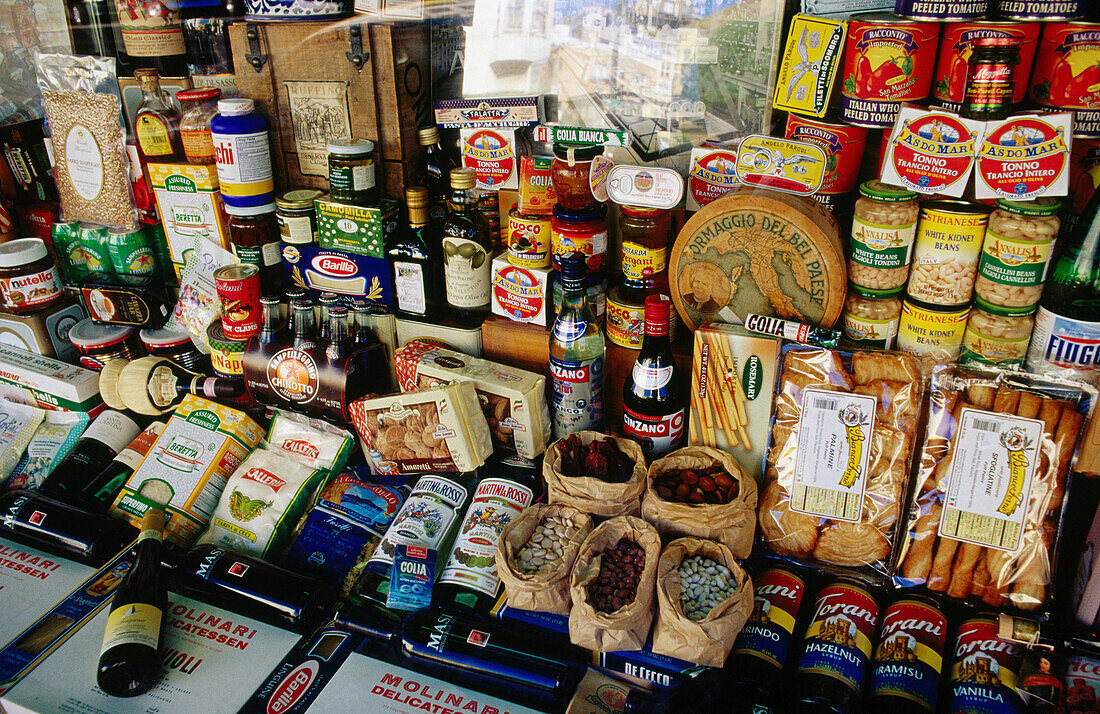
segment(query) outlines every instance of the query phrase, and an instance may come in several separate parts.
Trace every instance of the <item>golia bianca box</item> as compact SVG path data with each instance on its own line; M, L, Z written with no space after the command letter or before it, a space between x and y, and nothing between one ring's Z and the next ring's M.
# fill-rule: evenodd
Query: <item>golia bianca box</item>
M531 268L512 265L508 260L505 253L493 258L491 277L491 309L493 314L501 315L515 321L535 324L547 327L552 316L550 289L551 268Z
M373 305L391 310L393 295L389 264L384 258L313 246L283 244L282 252L284 271L288 285L315 293L315 298L324 292L332 292L353 299L365 299Z

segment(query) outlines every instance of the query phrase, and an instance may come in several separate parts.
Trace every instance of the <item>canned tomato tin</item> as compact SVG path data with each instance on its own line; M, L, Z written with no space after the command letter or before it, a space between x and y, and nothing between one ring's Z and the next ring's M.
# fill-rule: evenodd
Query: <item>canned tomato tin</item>
M219 376L233 378L243 377L243 357L249 340L232 339L226 336L221 323L216 321L209 326L207 333L207 339L211 349L211 363L214 370Z
M114 325L102 325L95 323L90 319L85 319L73 325L69 332L69 339L78 350L80 366L96 371L101 371L104 365L115 359L133 360L141 356L143 351L134 328Z
M961 108L965 95L968 64L976 40L986 38L1007 38L1016 40L1020 51L1019 63L1015 69L1015 76L1019 81L1015 82L1012 101L1017 104L1025 100L1027 92L1027 78L1030 74L1035 57L1041 25L1036 23L990 20L977 22L945 23L941 37L933 87L933 97L944 107L956 113Z
M1100 139L1083 139L1073 141L1072 154L1070 166L1070 183L1073 209L1079 213L1084 209L1100 182Z
M869 694L870 698L883 696L917 702L929 712L936 711L943 660L942 653L945 647L947 634L947 621L942 609L929 599L917 597L907 597L891 604L884 612L875 653Z
M908 297L940 308L966 305L971 299L990 208L960 200L935 200L924 203L921 207L907 289Z
M608 237L607 207L601 204L590 210L578 211L566 209L560 203L554 207L552 217L551 243L552 261L555 270L560 270L560 256L576 251L584 254L589 275L602 272L606 264Z
M856 188L868 134L866 128L808 118L789 113L785 131L786 137L812 144L821 148L826 158L825 175L820 188L812 197L831 211L838 207L840 197L849 193Z
M956 21L980 19L986 15L989 9L990 0L895 0L895 14L909 19L923 21Z
M507 235L508 260L514 265L521 267L546 267L550 265L551 232L551 216L541 215L525 215L519 212L518 206L509 211Z
M1100 138L1100 23L1072 22L1045 22L1030 83L1030 98L1044 107L1059 111L1074 111L1073 136L1085 138Z
M1086 7L1095 0L993 0L992 4L996 14L1007 19L1022 20L1039 20L1043 21L1076 19L1086 16Z
M898 327L897 343L898 349L915 356L926 374L933 366L952 362L956 360L960 351L970 308L947 310L936 309L907 299L902 302L901 316Z
M233 339L246 339L259 332L262 325L262 312L260 304L261 291L258 266L251 264L239 264L220 267L213 274L217 291L222 303L222 314L221 323L227 336Z
M922 100L928 96L931 86L940 24L902 19L890 13L861 13L852 16L849 22L844 58L841 106L841 119L847 123L868 127L887 127L893 124L903 102Z
M1016 689L1024 648L1020 645L998 638L998 622L993 617L980 617L964 621L957 628L949 680L947 713L958 714L973 712L1003 712L1024 710L1021 696Z

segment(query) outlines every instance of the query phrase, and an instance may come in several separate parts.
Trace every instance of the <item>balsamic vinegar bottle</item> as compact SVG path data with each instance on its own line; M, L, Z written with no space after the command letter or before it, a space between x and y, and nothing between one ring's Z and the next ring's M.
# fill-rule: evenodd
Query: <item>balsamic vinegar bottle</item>
M133 563L113 596L97 670L97 684L107 694L118 697L133 697L149 691L159 679L162 630L167 603L167 581L162 569L162 533L164 525L164 511L150 508L144 515L141 531L133 550Z
M648 459L659 457L684 445L688 388L684 376L673 359L669 337L670 298L662 293L646 297L642 348L631 371L624 380L623 391L624 417L623 434L639 443Z
M68 456L61 461L39 487L39 492L75 505L81 491L94 476L99 473L139 434L141 427L130 417L118 411L106 410L89 425Z

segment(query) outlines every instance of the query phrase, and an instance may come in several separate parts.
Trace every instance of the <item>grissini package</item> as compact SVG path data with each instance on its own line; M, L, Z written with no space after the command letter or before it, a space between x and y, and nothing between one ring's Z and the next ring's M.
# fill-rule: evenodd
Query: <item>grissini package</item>
M572 570L570 590L572 605L569 616L569 635L573 644L598 652L640 650L647 641L654 612L654 588L661 545L659 536L653 526L635 516L620 516L610 519L596 527L583 542ZM640 549L641 567L633 569L636 581L633 595L617 609L609 612L598 608L594 603L606 596L597 592L609 569L604 563L614 549L633 544Z
M771 443L767 455L764 490L757 513L764 540L773 552L802 562L868 570L878 575L887 575L899 527L900 505L905 497L923 384L918 367L911 355L888 352L849 352L788 344L783 350Z
M996 608L1013 607L1026 611L1040 610L1048 599L1066 490L1078 439L1097 390L1086 384L1024 374L974 370L945 365L933 371L928 419L909 516L894 581L903 586L921 586L957 599L979 601Z
M704 446L689 446L671 453L651 464L647 476L647 488L642 500L641 515L662 534L677 533L716 540L727 546L736 558L747 558L751 552L756 527L757 483L731 455L724 451ZM657 488L667 480L677 484L687 493L698 494L699 502L683 502L667 488Z
M730 548L719 542L690 536L674 540L663 550L658 562L656 592L658 607L652 645L653 652L705 666L721 667L753 608L753 588L751 578L740 566ZM736 584L731 595L713 606L702 619L696 620L686 615L681 597L685 580L691 586L690 577L682 578L679 571L684 560L697 555L706 557L728 569L730 577Z
M592 517L579 509L562 504L535 504L528 507L517 517L504 526L495 556L498 574L505 587L509 606L517 609L548 612L568 615L570 610L570 574L581 545L592 529ZM533 564L525 564L521 559L525 546L532 542L540 528L547 525L558 530L563 543L562 554L556 559L545 563L535 570Z
M596 516L609 517L639 514L641 496L645 490L647 468L644 455L640 446L632 440L610 436L594 431L578 431L549 445L543 461L543 477L547 485L548 502L570 505ZM562 462L574 456L568 452L577 446L578 472L593 473L592 460L599 461L601 455L592 453L593 447L604 448L611 444L634 465L628 479L622 482L611 482L595 476L565 476Z

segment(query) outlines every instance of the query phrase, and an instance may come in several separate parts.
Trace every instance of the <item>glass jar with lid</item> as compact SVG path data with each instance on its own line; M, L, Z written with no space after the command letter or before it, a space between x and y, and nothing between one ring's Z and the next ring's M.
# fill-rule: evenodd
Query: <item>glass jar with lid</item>
M607 207L597 203L592 209L582 211L566 209L560 202L554 207L551 222L551 246L552 264L555 270L560 270L560 259L564 255L577 250L586 256L587 269L589 277L596 275L603 276L607 262L606 258L608 239Z
M667 252L671 223L671 216L668 210L625 205L620 207L619 227L622 253L622 271L625 278L638 280L647 279L664 274L667 266Z
M1025 358L1034 326L1035 319L1033 315L999 314L996 311L973 307L970 312L963 337L963 345L959 360L960 364L969 365L992 365L1000 367L1015 367L1021 365Z
M901 287L885 291L874 291L850 283L842 315L843 331L845 338L861 347L877 347L888 349L892 348L897 335L902 308Z
M315 200L325 196L324 192L318 189L294 189L284 193L276 199L276 214L281 240L289 245L311 245L317 243L317 229Z
M990 214L982 246L974 287L975 303L982 309L1025 314L1035 311L1042 294L1047 268L1060 224L1058 213L1062 205L1058 199L1043 197L1031 201L997 200L995 209Z
M282 289L282 262L280 238L276 215L276 203L269 203L264 205L248 207L225 206L228 217L227 225L232 251L242 263L256 265L260 270L261 287L264 295L280 294Z
M367 206L376 204L378 200L378 192L374 154L374 143L364 139L339 139L329 141L327 145L330 189L331 199L360 206Z
M180 133L185 155L190 164L215 164L215 155L210 121L218 114L217 103L221 95L221 90L215 87L202 87L178 92L175 97L182 104L182 113L180 123Z
M863 183L859 190L860 195L855 204L849 250L848 277L852 284L871 290L890 290L903 286L907 280L919 213L916 193L875 180Z
M596 207L599 203L593 195L590 186L590 174L593 158L603 154L604 149L603 145L578 145L555 143L553 147L555 158L551 167L551 179L555 192L558 205L567 210L576 211L588 210Z

